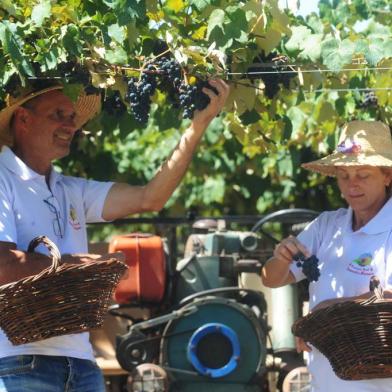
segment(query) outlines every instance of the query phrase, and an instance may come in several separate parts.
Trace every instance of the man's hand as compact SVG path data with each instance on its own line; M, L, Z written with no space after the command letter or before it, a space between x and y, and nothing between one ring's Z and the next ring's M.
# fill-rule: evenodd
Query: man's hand
M105 260L111 258L115 258L124 263L125 263L125 255L124 253L119 251L119 252L110 253L102 254L103 255L97 254L66 254L62 255L61 261L65 263L77 264L88 263L95 260L99 261L100 260Z
M194 116L192 122L193 128L198 129L200 128L203 129L219 114L222 109L229 94L230 88L223 80L219 79L213 79L209 80L209 84L219 93L217 94L211 89L207 87L203 88L203 92L210 98L210 102L208 106L204 109L200 111L195 111Z
M116 252L99 255L100 254L66 254L62 255L62 262L73 264L79 264L88 263L92 261L109 260L107 259L113 258L117 259L125 264L126 260L126 257L124 253L120 251ZM126 269L121 277L121 280L126 280L129 276L129 268Z

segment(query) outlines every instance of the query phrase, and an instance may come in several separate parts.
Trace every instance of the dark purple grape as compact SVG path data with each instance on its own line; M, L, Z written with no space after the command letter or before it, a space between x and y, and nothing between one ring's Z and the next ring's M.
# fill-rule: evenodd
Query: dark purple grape
M314 255L310 256L309 258L305 258L305 257L300 251L299 253L295 255L293 259L297 262L296 263L297 267L302 267L302 271L309 281L317 281L320 276L320 271L318 267L318 262L319 262L318 258Z

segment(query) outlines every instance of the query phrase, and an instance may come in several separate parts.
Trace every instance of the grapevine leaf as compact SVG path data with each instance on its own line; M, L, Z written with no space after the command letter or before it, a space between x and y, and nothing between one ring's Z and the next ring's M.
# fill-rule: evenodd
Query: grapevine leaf
M66 95L70 98L72 102L76 102L80 94L83 89L83 84L73 83L72 84L68 84L64 85L63 92Z
M105 4L110 8L114 10L115 14L118 19L118 23L120 26L124 26L139 18L141 19L145 17L146 13L146 9L145 0L102 0L104 4Z
M219 31L219 33L223 35L223 32L222 27L224 23L225 19L225 13L223 10L219 9L215 9L210 15L209 20L208 18L207 37L209 39L211 35L215 30L215 32Z
M12 30L14 26L12 23L0 22L0 41L2 42L3 46L4 53L9 54L11 58L13 63L18 70L23 75L30 76L34 76L34 72L32 67L29 61L22 52L20 48L20 43L19 43L15 34Z
M215 3L217 1L215 0L189 0L189 4L196 7L199 11L201 11L205 9L207 7Z
M105 55L105 59L111 64L127 64L128 60L128 56L126 51L121 47L117 46L114 50L106 50Z
M281 33L276 30L272 28L271 28L264 32L263 32L261 36L257 35L256 40L257 46L267 54L269 54L273 49L277 47L281 39Z
M298 107L292 107L288 110L287 115L290 119L292 124L292 138L297 137L299 133L303 131L307 119L307 115Z
M353 55L355 52L355 43L348 39L341 41L334 38L329 38L321 44L321 52L323 59L323 63L329 68L335 71L339 70L345 65L351 63Z
M291 35L291 30L289 27L289 22L290 24L289 18L286 14L279 9L278 5L276 0L272 0L268 2L268 3L273 20L272 21L272 25L274 29L283 34Z
M183 0L168 0L166 3L166 7L176 13L184 9L185 5Z
M317 62L320 58L321 54L321 44L323 35L321 34L313 34L309 36L308 36L303 43L302 47L302 51L299 56L299 57L304 59L308 59L313 62Z
M42 62L44 63L41 67L43 71L55 69L57 65L58 61L60 57L59 52L57 47L53 47L50 51L43 54Z
M6 10L9 14L15 16L16 14L16 9L12 1L10 0L2 0L1 3L2 8Z
M387 42L379 38L372 40L369 44L369 49L367 53L365 53L365 57L367 61L368 61L370 65L377 65L383 58L387 58L392 56L392 43L389 39Z
M315 62L319 59L321 52L321 46L322 34L312 34L310 29L304 26L294 26L292 29L292 36L286 44L286 49L290 52L300 51L299 57L301 58L308 59Z
M62 26L61 31L61 35L63 42L64 48L71 54L76 56L80 56L83 52L82 43L80 39L79 30L74 24L70 24L68 25Z
M246 81L244 78L244 83L238 84L232 87L229 97L226 104L227 111L236 111L241 114L247 110L252 110L254 106L256 98L256 93L254 88L247 86L250 85L251 87L250 81Z
M44 20L50 17L51 13L51 5L50 0L41 0L41 2L35 6L34 7L32 11L31 17L32 21L35 25L39 27L43 24Z
M248 27L248 23L246 19L246 16L244 11L238 8L234 8L234 12L232 8L230 8L225 11L228 13L228 17L230 21L224 25L224 32L227 37L235 39L240 39L242 32L246 31Z
M294 26L292 29L292 35L290 39L286 42L285 46L288 51L291 52L302 50L304 40L308 38L309 35L311 35L311 30L305 26Z
M128 24L127 29L127 38L128 44L131 49L136 45L138 37L139 32L136 26L135 22L131 22L133 23Z
M252 111L245 111L240 117L242 124L246 126L247 125L254 123L260 119L261 118L257 111L253 109Z
M109 26L108 27L108 35L115 41L121 44L124 40L126 36L126 32L124 27L117 24L113 24Z

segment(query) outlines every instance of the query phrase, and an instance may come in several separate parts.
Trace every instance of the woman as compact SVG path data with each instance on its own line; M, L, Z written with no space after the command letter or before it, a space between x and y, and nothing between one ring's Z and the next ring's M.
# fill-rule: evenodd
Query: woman
M355 121L347 124L343 130L336 151L327 157L303 165L304 168L330 176L335 176L342 195L349 207L323 213L299 234L297 238L290 236L277 245L272 258L267 262L262 271L262 279L265 286L278 287L299 281L305 278L300 267L292 260L299 251L307 257L315 254L319 260L320 278L309 285L309 305L311 310L355 298L366 298L370 296L369 287L370 277L376 274L385 290L392 288L392 203L389 190L392 178L392 141L389 127L381 122L365 121ZM351 381L343 381L335 375L327 359L315 348L303 341L298 340L298 349L309 351L309 370L312 375L313 392L371 392L392 392L392 378ZM389 296L391 292L387 290L384 292Z

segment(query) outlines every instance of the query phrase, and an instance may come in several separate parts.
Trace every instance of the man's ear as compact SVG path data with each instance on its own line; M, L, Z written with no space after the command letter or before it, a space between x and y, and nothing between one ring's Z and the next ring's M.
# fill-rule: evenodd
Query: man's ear
M29 117L29 112L26 108L20 107L18 107L14 112L14 122L18 125L26 125L27 122Z

